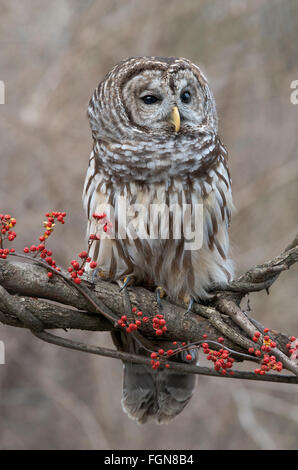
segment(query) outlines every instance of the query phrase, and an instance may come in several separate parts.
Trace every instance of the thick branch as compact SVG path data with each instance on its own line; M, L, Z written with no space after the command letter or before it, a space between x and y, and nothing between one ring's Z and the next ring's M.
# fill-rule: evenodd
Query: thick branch
M29 328L41 337L48 334L40 330L57 328L99 331L111 331L116 329L115 319L128 312L123 300L123 296L117 285L100 280L94 285L87 281L79 288L59 275L49 279L45 268L34 263L10 261L10 260L0 261L0 321L8 325ZM226 346L240 352L247 353L248 348L256 346L251 339L257 323L241 311L240 301L247 293L269 288L282 272L298 261L298 236L283 253L272 260L253 268L226 286L213 287L211 299L207 305L196 304L193 309L193 313L185 314L185 308L163 300L163 312L167 323L168 331L162 340L170 341L174 340L195 343L202 340L203 334L207 334L210 341L216 339L219 335L224 336ZM156 314L158 310L154 293L141 287L128 288L132 307L140 308L149 316ZM271 337L278 345L278 350L273 351L286 367L298 376L298 368L288 357L286 345L288 338L285 334L271 331ZM140 331L144 337L157 339L150 324L143 324ZM194 366L179 364L186 369ZM100 313L103 309L108 313L104 316ZM50 340L47 335L43 340ZM201 373L193 371L189 373Z

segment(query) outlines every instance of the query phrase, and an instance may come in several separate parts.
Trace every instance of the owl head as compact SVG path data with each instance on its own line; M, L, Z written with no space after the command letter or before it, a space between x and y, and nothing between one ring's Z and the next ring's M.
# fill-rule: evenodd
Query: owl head
M215 102L207 81L197 65L184 58L140 57L134 57L123 61L114 67L106 76L96 89L90 101L88 109L88 115L94 140L130 140L145 134L157 138L178 139L182 136L194 136L203 128L212 132L217 132L217 116Z

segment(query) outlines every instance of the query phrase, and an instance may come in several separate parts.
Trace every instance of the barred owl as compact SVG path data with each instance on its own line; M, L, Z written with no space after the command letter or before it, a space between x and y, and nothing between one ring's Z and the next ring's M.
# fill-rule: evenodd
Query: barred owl
M138 284L163 287L169 298L174 300L203 299L208 296L208 289L213 282L224 284L231 279L233 268L229 255L229 242L228 229L232 207L231 183L227 163L227 153L218 136L218 123L215 102L205 77L197 65L184 58L144 57L134 57L123 61L113 68L95 90L88 107L88 115L92 132L93 142L83 193L83 201L88 219L87 235L97 230L92 214L105 211L112 217L109 211L114 208L114 236L101 239L93 245L91 255L98 263L104 278L114 281L130 274ZM141 422L154 418L159 422L166 422L181 412L192 396L195 385L194 376L175 373L169 369L152 370L148 367L124 362L124 372L122 406L129 416ZM185 220L186 207L190 207L190 224L194 222L193 207L202 207L201 225L197 230L202 232L200 246L190 249L187 238L182 232L180 237L174 235L173 213L166 213L168 207L174 207L178 210L180 219ZM127 212L131 231L130 236L119 236L125 229L122 215L117 202L121 197L129 205L144 209L147 216L150 207L155 205L162 209L149 220L156 230L154 237L149 230L148 218L144 223L144 210ZM139 346L119 333L113 337L118 347L131 352L139 352ZM166 219L169 223L168 237L160 236ZM142 224L142 237L138 230Z

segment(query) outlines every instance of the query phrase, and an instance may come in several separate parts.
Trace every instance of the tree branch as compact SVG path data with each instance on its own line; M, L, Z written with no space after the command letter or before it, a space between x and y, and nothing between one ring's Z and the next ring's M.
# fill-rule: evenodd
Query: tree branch
M124 352L92 347L58 337L44 331L48 329L77 329L95 331L115 331L118 327L116 321L120 316L127 313L127 303L123 301L123 296L116 284L98 280L95 285L86 279L79 287L67 278L66 274L56 275L49 279L42 262L37 264L36 259L32 262L7 260L0 261L0 321L4 324L17 327L29 328L38 338L61 346L129 361L144 363L151 363L148 357L133 355ZM251 340L257 328L261 334L257 347L263 343L263 327L241 310L240 303L243 297L249 293L269 288L277 279L281 273L298 261L298 235L294 241L277 257L260 265L253 267L226 286L212 286L210 301L205 304L195 304L191 313L185 314L185 307L163 300L163 313L167 323L168 331L162 337L162 341L178 341L190 343L202 342L204 333L208 335L208 341L216 341L219 335L224 336L225 346L237 352L247 354L248 348L256 348L256 343ZM140 309L149 316L156 315L158 308L154 293L142 287L128 287L131 306ZM289 341L288 335L271 330L269 337L279 345L272 351L282 363L284 367L298 376L298 368L296 363L290 359L286 345ZM234 378L251 378L261 380L275 380L296 383L296 377L273 374L259 377L252 373L235 372ZM186 373L195 373L219 376L219 374L211 369L185 364L178 364L171 361L171 366ZM151 325L143 323L139 330L142 336L157 343L158 339ZM250 359L256 361L255 355Z

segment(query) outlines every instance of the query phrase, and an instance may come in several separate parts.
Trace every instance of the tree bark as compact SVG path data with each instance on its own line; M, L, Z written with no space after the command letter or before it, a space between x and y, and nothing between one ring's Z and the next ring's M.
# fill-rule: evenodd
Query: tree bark
M121 292L117 284L99 280L94 285L88 278L78 286L67 277L67 273L57 273L50 280L47 275L48 266L40 260L19 254L26 261L14 261L9 254L8 260L0 260L0 321L4 324L16 327L28 328L37 336L46 341L75 349L86 350L82 345L75 347L73 342L47 333L43 330L62 329L66 330L75 329L94 331L114 331L120 328L116 322L123 314L135 315L128 308L125 299L129 295L130 307L135 307L149 317L154 316L158 311L155 293L141 287L128 287L126 292ZM233 350L232 354L236 360L257 360L255 356L248 356L248 348L262 347L263 339L263 326L241 309L240 302L247 294L269 288L282 272L290 268L298 259L298 235L294 241L276 258L252 268L226 286L212 286L210 299L204 304L194 304L192 312L186 313L185 306L178 305L163 299L163 313L167 326L167 331L160 340L170 342L174 341L200 344L203 340L203 335L207 333L209 342L216 342L219 336L223 336L225 347ZM298 376L297 362L290 359L288 349L289 337L284 333L270 330L269 336L277 345L271 352L283 363L283 367ZM138 330L139 337L156 343L160 341L150 323L143 323ZM180 368L189 373L205 373L203 369L196 366L172 363L174 367ZM129 356L118 352L103 348L103 354L123 360ZM136 356L128 360L150 362L149 357ZM252 341L253 334L257 329L261 334L258 344ZM283 380L281 375L278 380L296 382L297 376ZM95 353L92 349L86 352L101 354L99 347ZM219 375L209 370L208 375Z

